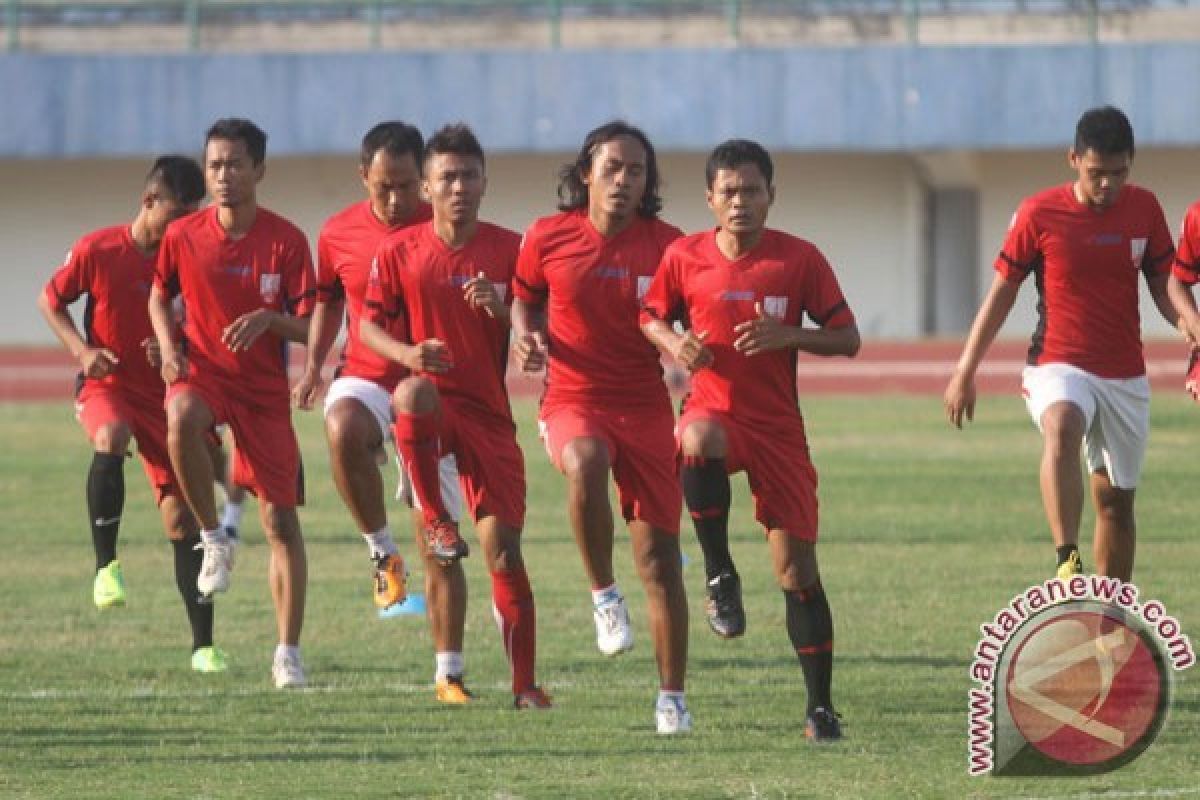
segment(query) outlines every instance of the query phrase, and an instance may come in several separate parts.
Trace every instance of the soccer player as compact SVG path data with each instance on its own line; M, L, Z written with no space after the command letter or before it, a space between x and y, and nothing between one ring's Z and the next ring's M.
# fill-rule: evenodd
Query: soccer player
M190 158L172 155L158 158L147 175L138 212L132 223L98 230L78 240L39 298L39 307L53 331L81 366L76 399L77 416L94 448L85 494L96 560L93 601L100 610L126 604L126 590L117 553L118 532L126 497L123 464L130 441L135 439L145 472L156 494L163 526L173 548L176 580L193 632L192 668L203 673L225 670L225 654L213 646L213 607L201 598L195 586L202 559L196 522L180 496L167 451L166 415L163 407L164 385L144 346L153 334L146 308L158 248L169 222L194 210L206 192L201 168ZM81 333L66 308L86 294L85 331Z
M1137 273L1142 272L1159 312L1174 325L1180 318L1168 295L1167 284L1174 248L1161 208L1153 193L1127 182L1135 152L1133 128L1121 110L1108 106L1089 110L1080 117L1068 158L1076 179L1033 194L1018 206L995 266L996 276L972 324L955 372L944 393L944 406L951 424L961 429L963 418L973 419L976 397L975 372L1011 309L1022 281L1033 272L1039 296L1039 319L1021 381L1027 407L1043 438L1040 478L1042 500L1057 553L1057 575L1064 579L1084 571L1078 547L1084 490L1081 466L1081 447L1086 450L1091 492L1096 511L1094 557L1100 574L1131 580L1135 546L1134 495L1143 462L1149 427L1149 389L1140 337Z
M424 143L419 130L401 121L376 124L362 139L359 173L368 197L329 218L318 239L317 299L310 326L305 373L293 390L293 400L300 409L311 409L321 386L321 367L338 333L343 315L347 318L347 340L337 372L324 401L325 424L335 484L369 547L375 570L375 604L383 609L406 600L406 568L388 526L380 464L385 461L384 442L392 438L391 393L406 371L402 365L389 361L361 343L359 325L370 269L379 244L390 232L430 220L430 209L420 198L420 164ZM432 607L448 594L440 588L450 570L427 570L427 593ZM451 458L442 460L443 489L457 501L457 478ZM418 537L423 537L424 523L418 514ZM402 476L402 494L412 494Z
M535 683L536 620L534 600L521 553L520 538L525 512L525 470L504 382L509 336L509 309L506 302L515 267L520 237L515 233L477 219L486 184L484 152L473 133L463 124L442 127L427 143L423 163L423 188L432 205L432 221L390 234L381 245L370 279L360 333L362 340L382 356L411 370L394 391L395 437L425 520L426 552L435 562L455 568L469 551L441 494L438 462L443 455L454 454L465 501L474 518L491 577L493 607L511 669L513 698L516 708L548 708L551 700ZM472 697L463 684L462 615L466 600L465 581L452 587L459 594L447 605L455 610L453 651L438 641L436 696L444 702L465 703Z
M1174 306L1180 313L1179 327L1193 348L1185 380L1185 387L1195 400L1200 401L1200 360L1197 356L1197 350L1200 346L1200 317L1191 288L1200 280L1200 201L1196 201L1186 212L1183 223L1177 252L1168 286L1168 292Z
M692 722L683 696L687 653L687 602L682 578L678 533L682 504L673 445L674 418L657 351L642 336L638 326L640 302L666 247L682 233L659 219L658 169L654 149L642 130L616 120L589 132L575 161L562 168L559 189L561 213L535 221L525 235L518 263L513 314L518 363L530 371L548 364L547 388L540 409L539 428L552 461L568 480L568 515L591 584L598 648L609 656L629 650L634 642L627 609L613 574L614 523L607 493L610 472L617 485L622 513L629 527L635 562L646 590L661 683L656 708L656 727L661 734L687 732Z
M261 523L270 547L270 584L276 611L278 638L271 674L278 689L305 685L298 644L303 620L306 585L306 554L296 508L303 500L300 454L291 423L286 365L286 341L304 342L314 292L311 260L305 235L290 222L258 205L255 192L265 170L266 135L248 119L219 119L206 134L203 166L212 206L173 223L161 243L149 307L162 358L162 375L167 384L168 442L171 459L190 508L200 524L205 559L196 586L206 595L228 590L233 549L216 512L213 466L206 443L217 423L228 424L237 444L234 459L234 481L258 495ZM181 295L187 312L180 334L170 308L174 294Z
M841 727L831 701L833 620L820 577L815 548L818 533L817 476L810 459L803 420L797 405L796 353L854 356L861 345L857 326L830 266L815 245L765 226L774 195L773 166L768 153L757 142L735 139L716 146L706 163L707 201L718 223L715 230L688 236L670 246L647 294L641 319L644 333L663 351L692 372L692 387L677 425L684 497L704 552L707 574L716 576L718 608L736 607L728 621L742 623L740 581L728 548L729 474L745 470L755 502L755 518L764 527L778 584L784 593L787 633L798 657L807 687L806 736L817 743L841 739ZM717 634L741 633L741 624L731 630L714 624ZM669 323L687 320L689 329L679 332ZM805 314L817 327L802 325Z

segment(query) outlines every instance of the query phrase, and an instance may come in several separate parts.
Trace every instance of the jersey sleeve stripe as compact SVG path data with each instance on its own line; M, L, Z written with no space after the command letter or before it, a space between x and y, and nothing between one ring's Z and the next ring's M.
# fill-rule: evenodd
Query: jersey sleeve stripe
M819 315L815 315L810 312L809 313L815 323L819 325L823 326L837 314L842 311L848 309L848 303L843 299L826 312Z
M537 287L530 284L518 275L513 277L522 289L529 293L542 297L547 297L549 293L548 287Z
M1014 269L1027 274L1035 267L1039 260L1040 256L1027 262L1020 262L1012 258L1002 251L998 257Z

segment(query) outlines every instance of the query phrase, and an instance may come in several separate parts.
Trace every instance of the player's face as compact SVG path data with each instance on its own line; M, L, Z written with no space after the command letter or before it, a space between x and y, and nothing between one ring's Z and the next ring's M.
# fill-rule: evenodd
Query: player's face
M1131 170L1132 158L1128 153L1102 155L1090 148L1080 154L1071 149L1069 159L1072 167L1078 175L1077 192L1083 202L1093 208L1101 209L1109 207L1115 202L1128 178Z
M410 152L398 157L381 148L376 152L367 167L360 167L360 174L375 216L389 226L401 225L415 214L420 204L421 181L416 158Z
M641 143L632 136L623 135L597 145L593 152L590 172L582 176L583 183L588 186L589 198L589 210L593 215L597 212L620 218L631 216L640 204L645 194L647 183L647 153Z
M217 206L236 207L255 200L256 185L264 175L264 164L255 165L244 142L240 140L210 139L205 150L205 173L207 190Z
M191 213L196 210L198 203L184 204L175 199L171 193L161 186L152 186L146 192L143 199L146 211L145 218L147 229L153 239L161 240L169 223L182 216Z
M428 161L423 186L431 204L434 216L438 219L458 223L472 222L476 219L486 185L483 164L477 157L457 154L434 154Z
M769 184L757 165L744 164L734 168L722 168L717 171L712 186L707 193L708 205L715 215L718 225L724 230L736 235L754 234L765 226L769 208L774 198L774 189Z

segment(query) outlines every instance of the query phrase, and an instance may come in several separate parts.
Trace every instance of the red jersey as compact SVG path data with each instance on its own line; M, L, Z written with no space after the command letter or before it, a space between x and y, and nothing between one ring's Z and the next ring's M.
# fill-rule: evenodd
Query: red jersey
M1187 211L1185 215L1173 270L1174 275L1181 281L1190 287L1200 281L1200 201L1196 201Z
M182 294L185 311L183 329L189 368L243 386L248 394L276 402L287 402L288 388L285 340L268 330L247 350L235 354L222 341L222 331L242 315L263 308L300 316L311 314L315 294L312 263L307 240L299 229L279 215L259 206L251 228L241 239L231 240L218 221L216 205L174 221L168 228L159 252L155 281L165 292Z
M1003 248L995 262L995 269L1009 281L1020 282L1031 272L1036 275L1039 320L1028 355L1029 364L1066 363L1105 379L1131 378L1146 374L1140 335L1138 270L1148 278L1168 273L1175 248L1159 202L1150 191L1127 184L1112 206L1098 213L1076 199L1072 183L1049 188L1023 201L1013 217Z
M445 374L429 376L443 396L457 399L482 414L512 421L505 383L509 327L481 310L468 307L462 287L482 271L508 303L520 238L515 232L480 221L473 238L459 250L450 249L437 235L431 222L410 227L385 237L379 249L366 294L364 318L389 331L402 324L403 339L413 344L433 337L445 343L454 366Z
M83 321L83 332L88 345L110 349L120 362L112 374L98 382L136 391L162 394L164 389L159 370L150 365L142 342L154 336L147 308L150 289L154 277L155 255L143 255L133 239L128 225L105 228L82 237L68 253L64 263L45 286L44 293L55 309L64 310L84 294L88 296Z
M362 343L359 337L359 324L372 262L382 240L391 232L431 219L430 207L424 203L409 221L394 228L379 220L372 210L370 202L365 200L348 207L328 219L319 235L317 249L317 299L323 303L345 299L346 306L347 335L337 375L361 378L375 382L390 392L407 372L405 368L380 356Z
M718 248L714 230L681 238L669 247L646 296L642 316L643 323L655 318L665 321L687 319L692 330L708 333L705 343L714 355L714 364L693 374L687 409L700 408L729 413L741 420L767 424L799 413L796 374L797 351L789 349L748 356L734 350L735 326L755 318L755 303L761 303L765 312L792 326L801 326L804 315L821 327L840 328L855 322L830 265L814 244L779 231L766 228L760 241L750 252L731 262Z
M545 403L580 401L625 407L669 403L658 352L639 331L638 318L641 303L667 246L683 234L675 227L656 219L639 217L614 237L606 238L595 229L583 209L561 213L537 220L524 235L513 292L524 302L546 304L550 355Z

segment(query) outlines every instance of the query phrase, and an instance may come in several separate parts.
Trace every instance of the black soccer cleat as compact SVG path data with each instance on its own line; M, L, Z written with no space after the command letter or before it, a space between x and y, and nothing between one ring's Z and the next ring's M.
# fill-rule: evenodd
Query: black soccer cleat
M740 579L735 573L725 572L707 582L705 607L707 622L714 633L723 638L735 638L743 635L746 627L746 619L742 600Z
M840 722L840 716L827 707L822 706L815 709L807 716L805 723L805 735L808 740L814 743L821 744L839 741L843 738Z

